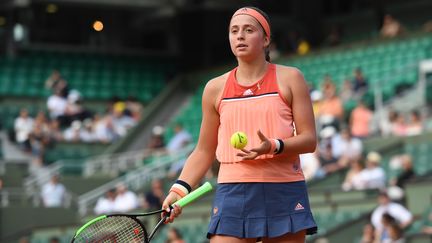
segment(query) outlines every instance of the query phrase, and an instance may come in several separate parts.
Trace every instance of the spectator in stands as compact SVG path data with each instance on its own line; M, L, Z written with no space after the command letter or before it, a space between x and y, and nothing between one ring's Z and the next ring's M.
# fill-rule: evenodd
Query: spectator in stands
M334 128L332 127L325 127L320 133L321 140L319 148L319 159L321 167L318 171L316 175L318 177L322 177L331 172L336 171L337 163L337 159L333 154L332 141L331 143L332 138L336 132Z
M359 190L363 189L363 185L361 180L361 176L360 176L363 169L364 168L362 162L361 164L361 160L357 159L358 160L352 160L350 163L350 168L347 173L344 181L342 185L342 189L345 191L355 190Z
M411 112L410 117L410 122L407 124L405 133L407 136L411 136L420 135L423 131L423 122L421 118L420 113L417 111L415 110Z
M309 181L315 178L316 174L317 174L320 167L320 163L318 158L317 155L317 151L313 152L315 153L300 154L300 161L302 170L306 181Z
M381 158L380 154L374 151L372 151L367 154L366 161L366 168L364 168L361 172L359 176L360 178L360 184L358 189L383 189L386 185L386 178L384 169L380 167Z
M343 110L343 106L341 100L336 94L336 87L333 82L329 81L325 81L324 85L323 86L323 93L324 97L320 104L320 106L318 118L320 123L322 123L321 119L334 119L337 124L339 124L343 117L344 112Z
M360 243L377 243L377 241L375 239L375 229L373 225L369 223L363 227L362 239L361 237Z
M41 195L43 203L45 207L60 207L63 205L65 198L66 194L66 190L64 186L64 185L59 182L59 176L57 175L53 175L50 181L44 185L43 184Z
M383 24L380 31L381 37L388 38L393 38L403 34L404 30L404 29L398 20L397 20L392 16L389 14L384 15Z
M340 93L339 91L339 96L343 104L344 103L345 103L352 100L354 97L354 92L352 86L351 80L347 79L343 82L341 89Z
M58 120L51 120L49 124L49 129L50 141L54 141L53 142L57 141L61 141L65 138L63 138L63 133L60 128L60 124L59 124Z
M127 131L131 128L136 124L136 121L132 118L131 117L126 115L125 112L126 104L123 102L116 102L113 107L113 112L111 118L112 128L114 132L114 138L117 139L126 135Z
M371 121L373 116L373 112L367 107L363 101L358 101L358 103L351 113L350 118L350 124L351 134L355 137L363 139L368 137L369 135L369 129Z
M430 235L432 235L432 206L430 206L427 210L425 214L423 214L422 225L421 232Z
M127 212L131 210L136 209L138 205L138 199L135 193L131 191L128 190L125 184L122 183L117 186L116 191L117 194L115 199L114 206L114 211L124 213L122 212Z
M43 165L43 160L46 148L50 142L49 127L46 121L45 116L43 112L39 112L35 120L32 132L30 133L29 138L31 148L32 152L32 165L39 166Z
M126 103L126 109L127 111L134 120L138 122L140 119L144 108L142 104L135 98L137 97L129 96L127 100L125 101Z
M404 188L406 182L412 179L416 176L414 169L413 170L412 158L410 155L406 154L397 157L401 161L402 172L398 175L396 179L393 179L390 183L391 185L401 187L399 188Z
M30 141L29 137L32 130L33 130L34 120L33 118L29 116L27 109L24 108L20 110L20 116L15 119L14 126L15 133L16 137L16 141L23 150L28 152L31 150Z
M333 149L332 153L334 157L338 158L338 162L339 166L344 167L348 166L349 162L353 160L358 160L363 152L363 144L361 140L357 138L353 137L349 129L350 128L343 128L340 133L332 138L332 149Z
M383 227L383 231L381 232L377 232L377 237L379 237L381 243L398 243L402 241L398 241L402 238L402 230L397 223L395 218L390 215L391 214L385 213L384 213L381 220Z
M190 143L192 142L192 137L188 131L186 131L180 123L177 123L174 128L175 135L171 138L166 147L167 151L172 154L174 154L179 151ZM183 167L185 162L184 158L181 159L173 163L168 174L168 178L172 178L176 177Z
M164 128L161 126L156 125L158 126L154 126L152 130L152 136L149 142L148 147L148 148L153 150L157 150L165 148L165 143L163 135L164 131Z
M80 141L81 127L82 125L80 121L78 120L76 120L72 122L71 126L64 131L64 135L63 136L65 141L72 142L76 142Z
M405 229L412 223L413 217L410 211L400 204L391 201L387 193L383 191L378 195L378 200L379 206L372 211L371 221L376 230L376 234L380 240L385 227L383 226L382 219L385 212L395 219L397 223L401 229Z
M93 128L94 126L94 135L96 140L103 143L108 143L112 141L114 137L112 129L110 128L111 124L109 116L105 115L96 114L94 117Z
M398 116L398 112L392 109L391 108L388 112L387 117L380 119L379 124L380 129L382 137L383 136L388 136L393 135L393 127Z
M80 140L87 143L95 142L97 139L93 130L93 123L91 119L92 118L88 118L83 121L83 126L80 132Z
M168 151L168 152L173 153L177 152L181 149L183 148L191 142L192 142L192 137L188 131L187 132L179 122L175 126L174 130L175 134L168 143L166 147Z
M107 214L111 213L115 211L115 207L116 191L115 189L110 189L105 193L104 197L99 198L95 206L94 210L95 214Z
M63 78L58 70L53 70L53 71L50 76L45 82L45 87L50 89L54 92L52 93L58 93L61 97L65 98L68 96L69 92L69 86L67 81Z
M165 243L185 243L182 236L180 232L177 228L171 227L168 231L167 235L167 239Z
M151 190L145 194L144 207L146 209L154 210L156 209L160 209L162 206L163 201L165 197L162 180L158 179L154 179L151 184Z
M392 129L392 135L397 136L405 136L406 134L407 129L407 125L405 121L405 117L401 114L400 113L396 113L391 125Z
M58 119L66 114L66 111L68 103L66 98L62 96L61 90L60 90L55 89L53 94L49 96L47 102L47 106L50 116L51 119ZM62 120L58 120L60 121L60 125L62 126L67 122L63 120Z
M353 85L354 97L356 100L360 100L368 90L368 82L363 73L361 69L362 68L356 68L354 71Z

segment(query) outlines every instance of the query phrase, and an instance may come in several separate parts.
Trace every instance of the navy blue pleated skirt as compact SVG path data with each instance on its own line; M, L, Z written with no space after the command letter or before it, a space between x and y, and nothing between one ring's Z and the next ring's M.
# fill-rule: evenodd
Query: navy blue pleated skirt
M290 233L295 233L305 229L307 234L315 234L317 231L317 227L310 209L305 181L298 182L278 183L223 183L218 185L213 205L211 219L209 224L207 238L209 238L213 235L225 235L240 238L272 238L281 236Z

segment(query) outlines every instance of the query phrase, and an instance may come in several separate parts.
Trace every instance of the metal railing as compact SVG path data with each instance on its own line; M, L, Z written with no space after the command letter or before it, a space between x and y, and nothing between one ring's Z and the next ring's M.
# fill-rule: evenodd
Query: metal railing
M115 187L119 184L122 183L128 186L132 190L137 190L155 178L160 178L165 176L169 167L174 163L185 159L192 151L194 147L194 144L191 144L182 149L182 150L172 154L165 154L157 157L153 160L151 164L137 168L136 170L131 171L124 175L99 187L84 194L78 197L77 201L80 215L84 215L88 213L90 209L96 202L99 198L103 196L105 192Z

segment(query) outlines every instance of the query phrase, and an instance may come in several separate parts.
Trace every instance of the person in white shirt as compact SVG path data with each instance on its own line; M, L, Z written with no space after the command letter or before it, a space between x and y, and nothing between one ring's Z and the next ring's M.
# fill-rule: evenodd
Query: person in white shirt
M106 214L111 213L115 211L115 203L116 193L115 189L112 189L107 191L104 197L99 198L94 209L95 214Z
M30 150L29 136L32 130L33 130L34 120L33 118L29 116L27 109L26 110L25 108L20 110L20 116L16 118L14 123L14 127L16 138L16 142L25 150Z
M361 171L359 176L362 185L359 189L381 189L385 187L386 185L386 177L384 169L379 166L380 165L381 157L379 153L373 151L368 153L366 160L366 168Z
M116 189L117 195L115 199L114 206L114 211L117 212L123 213L134 209L138 207L138 199L135 193L131 191L130 192L124 184L119 184Z
M65 115L68 103L66 98L63 97L57 92L49 96L47 103L47 107L49 111L51 120L52 119L56 119L61 116Z
M395 219L400 228L403 229L407 228L411 224L413 220L413 216L410 211L400 204L391 201L387 193L385 192L380 192L378 199L379 206L372 212L371 218L371 222L375 228L378 239L382 239L382 234L384 230L383 220L383 215L386 213Z
M42 191L41 194L43 203L45 207L60 207L63 205L66 193L66 190L63 184L59 183L59 179L58 175L53 175L51 178L50 182L49 182L42 187Z
M181 124L176 124L175 129L174 127L175 135L171 139L167 145L166 148L168 151L168 152L173 153L177 152L178 150L184 147L189 143L192 141L192 136L185 130L183 128Z

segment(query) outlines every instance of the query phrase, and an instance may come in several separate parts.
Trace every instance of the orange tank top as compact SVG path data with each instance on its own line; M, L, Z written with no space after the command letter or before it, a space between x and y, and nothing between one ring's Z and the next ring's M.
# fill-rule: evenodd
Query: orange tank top
M303 181L304 177L301 169L298 155L264 155L260 156L254 160L243 161L236 155L239 151L232 147L230 143L230 136L237 131L241 131L246 133L248 137L248 143L245 149L250 149L259 146L261 142L257 134L259 128L267 138L285 139L294 136L293 119L291 108L286 100L282 95L279 90L276 77L276 64L269 64L268 69L264 77L260 80L249 86L245 86L239 85L235 77L237 68L233 69L228 76L219 105L220 124L218 132L218 144L216 152L216 156L220 164L218 179L218 183L249 182L282 182Z

